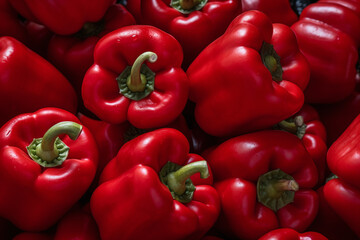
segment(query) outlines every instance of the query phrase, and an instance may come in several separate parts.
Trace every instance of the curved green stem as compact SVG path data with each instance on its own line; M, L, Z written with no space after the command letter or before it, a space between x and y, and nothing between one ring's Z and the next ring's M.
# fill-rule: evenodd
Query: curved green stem
M297 135L300 139L302 139L306 132L306 125L302 116L297 116L291 119L284 120L279 123L278 122L278 127L280 127L280 129Z
M41 144L37 145L36 150L36 155L40 157L43 161L50 162L57 158L59 154L58 150L55 144L55 142L59 135L64 134L68 135L72 140L73 140L77 139L80 134L82 130L82 125L79 124L74 122L68 121L64 121L56 124L51 127L44 135L42 139Z
M167 183L169 187L170 190L179 195L183 194L186 190L185 181L190 178L190 177L196 173L200 173L200 178L205 178L209 177L209 173L207 163L204 159L203 161L199 161L191 163L182 167L176 171L172 172L167 175Z
M127 85L129 89L133 92L141 92L145 90L146 82L147 82L146 77L143 73L142 75L140 71L142 64L146 61L148 61L152 63L156 61L157 59L157 55L153 52L148 51L143 53L136 59L131 68L131 73L127 80Z

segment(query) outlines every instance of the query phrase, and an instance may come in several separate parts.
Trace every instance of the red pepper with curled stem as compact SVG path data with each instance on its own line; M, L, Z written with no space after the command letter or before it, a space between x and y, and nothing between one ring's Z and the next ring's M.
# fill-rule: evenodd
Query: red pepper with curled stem
M0 130L0 216L10 221L19 228L26 231L38 231L45 230L54 225L82 196L90 185L96 172L98 153L95 141L88 129L79 124L79 120L72 114L64 110L55 108L44 108L32 113L22 114L8 121Z
M175 129L163 128L139 136L128 142L120 149L118 154L106 167L101 176L101 183L92 195L90 203L92 213L99 227L101 238L105 240L120 239L200 239L212 227L217 218L220 211L219 198L217 192L212 186L212 175L207 163L201 156L189 153L189 145L185 136Z
M291 228L300 232L305 231L315 218L318 210L318 198L316 193L312 188L318 183L316 166L301 141L295 136L287 132L276 130L267 130L242 135L228 140L209 151L206 156L214 174L214 185L220 195L222 211L215 227L222 233L231 238L248 239L257 239L268 232L281 227Z
M122 27L135 24L135 20L131 14L127 11L123 5L119 4L113 4L108 9L103 17L98 22L88 22L76 33L69 35L64 35L52 34L47 50L47 59L57 67L69 80L78 94L79 99L81 99L81 88L83 79L86 71L90 68L94 61L93 55L95 46L99 39L110 32ZM85 112L85 108L80 110Z
M104 37L97 43L94 54L94 63L87 72L84 78L82 86L82 95L85 107L104 121L115 124L119 124L128 121L134 126L141 129L162 127L172 122L180 115L186 104L189 88L187 76L181 68L182 56L182 51L181 47L175 38L159 29L152 26L136 25L121 28L110 33Z

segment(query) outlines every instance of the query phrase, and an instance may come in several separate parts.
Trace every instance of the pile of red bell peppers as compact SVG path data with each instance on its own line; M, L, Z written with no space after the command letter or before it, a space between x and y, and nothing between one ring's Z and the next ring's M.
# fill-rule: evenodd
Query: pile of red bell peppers
M113 0L0 0L0 106L2 110L0 118L0 240L197 240L355 240L360 238L360 69L359 58L360 36L360 0Z

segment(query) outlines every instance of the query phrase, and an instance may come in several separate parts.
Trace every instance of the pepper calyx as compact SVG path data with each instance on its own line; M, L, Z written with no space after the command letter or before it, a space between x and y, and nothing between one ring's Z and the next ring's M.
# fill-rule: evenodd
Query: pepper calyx
M189 14L194 11L198 11L202 9L205 6L208 1L209 0L171 0L170 5L172 7L177 10L183 14Z
M159 176L162 183L167 186L170 191L173 198L174 199L182 203L187 203L191 201L193 197L193 194L196 188L192 182L190 177L196 173L200 173L200 178L205 178L209 177L209 173L207 165L207 162L204 160L202 161L193 162L184 166L179 165L170 161L166 163L159 173Z
M289 175L279 169L271 171L260 176L257 183L257 195L258 201L267 207L275 211L276 211L290 203L293 202L295 193L299 188L299 186L292 176Z
M282 77L283 71L281 64L280 57L276 52L272 44L268 43L264 41L260 50L260 55L263 63L270 72L274 81L278 82L282 81Z

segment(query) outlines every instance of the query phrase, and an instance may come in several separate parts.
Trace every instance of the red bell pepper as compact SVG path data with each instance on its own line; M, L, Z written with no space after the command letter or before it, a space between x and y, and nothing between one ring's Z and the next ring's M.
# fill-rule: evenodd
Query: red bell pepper
M261 0L242 0L242 11L245 12L251 10L256 10L260 11L264 13L271 19L273 23L281 23L290 26L298 20L298 17L294 11L292 9L289 0L277 0L273 1Z
M55 233L53 240L101 240L97 225L91 214L89 204L82 207L76 206L69 212L63 217L57 225Z
M189 154L189 144L185 136L175 129L163 128L139 136L123 145L116 157L107 165L101 176L101 184L93 193L90 203L92 213L99 227L101 238L105 240L116 239L197 239L204 235L213 225L217 218L220 211L220 206L218 194L212 186L212 175L205 160L201 156L194 154Z
M329 205L324 196L324 185L317 190L319 198L319 210L317 215L314 221L308 229L309 230L318 232L322 234L328 238L334 240L339 239L354 240L358 240L358 238L355 234L343 220L339 217Z
M358 240L360 237L360 192L359 188L349 183L344 180L339 178L340 179L333 179L326 183L323 190L325 199L329 205L336 213L352 230L356 234Z
M7 0L0 0L0 20L2 23L0 26L0 36L9 36L13 37L22 42L25 43L27 42L27 35L25 27L25 24L18 18L18 14L12 7Z
M79 124L79 120L72 113L56 108L43 108L33 113L21 114L8 121L0 130L0 217L7 219L20 229L27 231L38 231L47 229L58 221L80 198L90 185L94 177L97 165L98 153L95 141L89 130Z
M27 33L28 38L27 36L28 47L32 50L39 54L41 56L48 60L47 55L47 50L50 40L54 33L49 30L49 29L42 25L34 22L27 21L25 22L25 26Z
M301 51L305 56L309 62L311 70L311 75L309 84L305 92L305 101L311 103L330 103L339 101L350 95L355 86L356 63L358 59L358 54L357 49L359 46L360 33L356 30L360 28L360 15L354 10L360 8L360 3L355 1L347 0L322 0L316 3L311 4L302 11L299 21L290 27L295 33L298 40Z
M99 120L91 118L83 114L78 113L78 117L82 124L88 128L94 137L94 138L101 153L101 157L99 160L97 171L99 175L106 165L111 159L115 157L118 152L120 148L126 141L127 136L127 132L131 125L127 122L123 124L112 124Z
M153 26L135 25L121 28L112 32L101 39L96 46L94 56L94 63L84 77L82 88L82 94L85 107L104 121L111 123L118 124L128 121L134 126L141 129L162 127L173 121L180 115L186 104L189 89L187 76L181 68L182 56L181 46L172 36Z
M52 31L58 34L67 35L75 33L81 29L86 22L97 22L102 18L107 10L114 1L114 0L72 0L42 1L44 0L8 0L19 13L28 20L36 22L46 26Z
M137 129L126 122L122 124L112 124L99 120L88 117L81 113L78 113L78 117L83 125L89 129L93 135L97 144L99 150L102 154L98 164L97 172L96 176L94 180L94 185L97 186L98 179L101 173L105 167L117 154L122 145L126 142L131 140L136 137L152 130L148 129ZM174 121L165 127L175 128L184 134L190 142L191 138L191 133L186 124L184 117L181 115Z
M314 162L317 167L318 171L318 186L323 185L325 180L326 175L329 173L327 168L326 161L327 148L326 141L326 132L325 127L321 121L319 116L317 112L313 107L308 104L304 104L300 111L290 118L282 121L274 127L277 129L284 130L294 134L300 138L304 145Z
M261 240L326 240L329 238L327 238L321 234L316 232L308 232L300 233L290 228L281 228L269 232L263 236L258 239Z
M200 127L209 134L217 136L235 135L269 127L295 114L303 104L303 94L300 88L305 88L309 78L308 64L297 48L296 39L290 28L280 24L272 24L270 19L264 14L258 11L248 11L237 17L229 26L226 33L213 42L196 58L187 71L190 82L190 100L196 103L195 110L195 118Z
M140 24L149 24L161 29L169 33L179 41L184 51L184 59L183 68L186 69L199 53L209 44L222 34L224 33L228 25L237 15L241 13L241 0L192 0L188 1L180 0L135 0L126 2L129 10Z
M103 18L99 21L95 23L86 23L80 31L74 35L66 36L58 35L54 34L49 43L47 56L50 62L52 62L69 80L73 85L80 98L81 98L81 89L83 78L88 68L90 68L94 61L93 54L95 46L99 39L108 33L124 26L135 24L135 20L131 14L120 4L113 4L107 11Z
M327 145L330 146L343 132L350 124L360 113L360 73L357 73L356 78L356 86L353 92L347 97L343 100L336 103L330 104L321 104L315 106L319 114L321 119L325 126L327 134Z
M297 231L301 232L305 231L315 218L318 210L318 197L315 191L311 189L318 183L316 166L300 140L295 135L279 130L267 130L242 135L228 140L207 153L207 158L214 175L214 185L220 196L222 209L216 228L224 234L230 237L242 239L257 239L269 231L279 228L292 228Z
M1 74L0 79L0 107L7 110L2 112L0 119L0 126L13 117L22 113L35 111L43 107L58 107L69 111L75 114L77 107L77 101L75 92L71 85L63 75L52 65L44 59L29 49L23 44L11 37L0 37L0 70Z
M324 195L326 200L334 211L342 218L357 235L360 239L360 177L358 171L360 167L360 159L358 142L360 141L360 114L354 120L335 142L330 147L327 154L327 160L328 166L332 173L338 177L337 179L333 179L327 182L324 187Z

